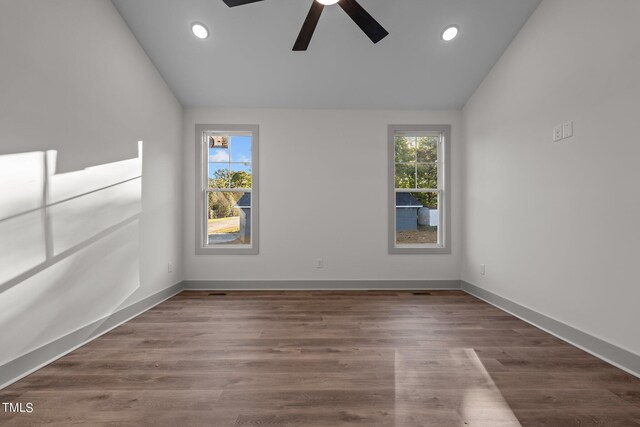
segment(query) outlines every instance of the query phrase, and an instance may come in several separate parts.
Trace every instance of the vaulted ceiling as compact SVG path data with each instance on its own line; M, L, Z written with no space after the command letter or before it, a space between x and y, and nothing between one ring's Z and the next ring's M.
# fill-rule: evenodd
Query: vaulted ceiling
M221 0L112 0L114 4L181 103L186 107L347 108L424 109L459 109L463 106L537 6L541 0L359 0L360 4L389 31L390 35L374 45L338 5L326 6L308 50L304 52L292 52L292 47L313 0L266 0L229 9ZM210 36L203 41L194 37L190 29L192 22L202 22L209 28ZM460 26L460 34L453 42L443 42L440 37L444 28L452 23Z

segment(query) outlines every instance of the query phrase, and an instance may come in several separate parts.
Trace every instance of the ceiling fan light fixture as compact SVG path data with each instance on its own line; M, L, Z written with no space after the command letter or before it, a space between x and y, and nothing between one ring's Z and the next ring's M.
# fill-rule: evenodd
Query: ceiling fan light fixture
M199 38L200 39L204 39L208 38L209 34L209 32L207 28L204 24L198 23L193 23L191 27L191 30L195 37Z
M338 4L343 10L366 35L374 44L379 42L390 33L376 21L358 2L358 0L311 0L311 7L295 42L292 51L306 51L308 47L323 10L325 6L330 5ZM234 7L264 1L262 0L222 0L228 7Z
M446 41L450 41L456 38L459 32L459 29L457 25L448 25L443 31L441 35L442 40Z

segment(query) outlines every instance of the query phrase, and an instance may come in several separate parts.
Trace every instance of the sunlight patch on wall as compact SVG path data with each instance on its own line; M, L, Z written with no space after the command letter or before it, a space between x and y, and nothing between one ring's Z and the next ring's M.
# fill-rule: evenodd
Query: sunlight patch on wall
M46 257L45 246L45 234L42 208L45 177L44 166L45 156L44 152L34 152L0 156L0 284L1 284L34 266L45 261Z
M55 174L57 153L53 151L0 155L0 341L11 344L0 349L0 365L114 312L140 287L139 218L142 208L142 145L140 141L138 157L62 174Z

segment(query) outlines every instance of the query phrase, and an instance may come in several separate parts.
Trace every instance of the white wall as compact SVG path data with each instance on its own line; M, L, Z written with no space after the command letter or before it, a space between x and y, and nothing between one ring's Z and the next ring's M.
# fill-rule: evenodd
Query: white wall
M179 282L182 277L182 149L182 109L109 0L3 0L0 4L0 166L0 309L0 365L134 302ZM145 141L142 168L138 151L138 140ZM174 273L167 274L167 262L175 263Z
M379 111L375 110L218 110L194 109L185 111L184 149L185 153L185 210L184 223L186 280L257 280L394 279L398 280L459 279L460 247L460 112ZM195 126L199 124L259 124L260 131L260 255L195 255L194 202ZM453 253L449 255L389 255L387 251L387 124L447 124L452 126L452 241ZM315 269L316 258L324 258L325 269Z
M640 355L638 263L640 256L640 144L638 138L640 108L640 2L633 0L544 0L464 109L466 167L463 181L465 209L463 279ZM552 143L552 127L568 120L574 121L574 138ZM479 264L486 264L486 276L479 275Z

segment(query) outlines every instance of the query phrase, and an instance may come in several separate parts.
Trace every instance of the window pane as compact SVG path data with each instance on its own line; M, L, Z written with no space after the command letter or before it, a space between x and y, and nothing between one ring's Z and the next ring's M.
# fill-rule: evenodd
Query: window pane
M231 162L236 162L249 163L252 161L251 156L251 152L252 136L231 136L230 140L231 152Z
M209 155L208 162L228 162L229 160L229 150L226 148L209 148Z
M426 163L435 162L438 160L438 145L439 137L417 137L417 161Z
M395 244L400 245L433 244L438 244L439 211L438 213L438 193L420 193L396 192L396 205L395 210L396 222L395 226L396 232Z
M252 169L250 163L231 163L231 180L230 182L231 188L244 188L249 189L252 185Z
M395 188L415 188L415 174L416 172L415 167L415 163L410 163L406 164L395 164Z
M417 164L417 188L428 189L438 189L438 173L437 164L432 163L430 164Z
M242 244L246 245L251 243L251 192L208 192L207 219L207 241L208 245L235 245Z
M229 167L228 163L209 163L208 167L209 169L208 179L210 188L229 188Z
M416 154L416 148L415 137L395 136L395 163L415 162Z

